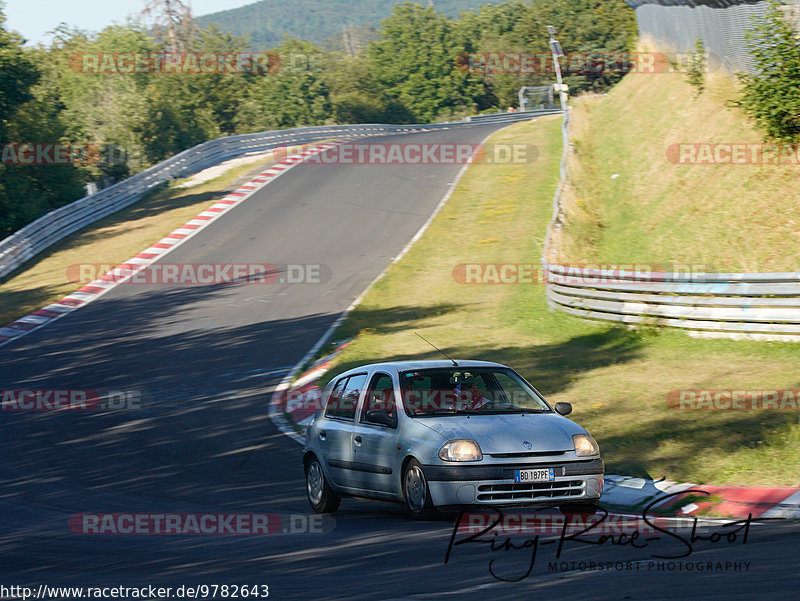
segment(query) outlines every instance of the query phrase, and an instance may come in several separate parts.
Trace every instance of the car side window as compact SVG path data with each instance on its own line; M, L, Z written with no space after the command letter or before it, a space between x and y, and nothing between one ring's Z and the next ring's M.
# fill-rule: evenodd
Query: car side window
M326 417L331 417L350 421L354 421L357 406L361 391L366 381L366 374L359 374L346 378L342 378L336 385L332 391L325 412Z
M392 378L388 374L380 373L376 373L372 379L366 395L360 415L359 421L362 423L368 423L372 425L381 425L388 427L396 428L397 424L396 404L395 399L394 384ZM367 412L372 410L381 411L386 411L389 416L394 421L390 427L383 424L377 424L367 420L366 416Z
M326 417L339 417L337 412L341 406L340 401L344 387L344 386L349 378L345 377L340 379L335 385L331 391L326 405L325 414Z

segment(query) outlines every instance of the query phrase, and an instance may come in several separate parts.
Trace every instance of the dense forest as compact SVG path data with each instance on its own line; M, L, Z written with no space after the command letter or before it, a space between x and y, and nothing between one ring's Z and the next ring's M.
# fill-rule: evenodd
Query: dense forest
M289 2L282 0L262 0L245 6L198 17L196 22L200 29L212 25L238 36L249 36L249 50L268 50L278 45L286 36L325 45L330 45L342 50L343 29L353 32L356 45L363 45L373 39L373 33L379 25L379 21L390 15L397 0L293 0ZM457 17L460 12L475 9L485 4L500 4L504 0L434 0L435 9L450 17ZM417 0L426 7L429 0Z
M0 238L5 237L42 214L83 196L86 182L115 182L196 144L219 136L307 125L368 122L410 123L449 119L515 105L517 90L523 85L552 84L552 73L488 73L465 67L464 57L477 52L549 53L546 25L554 25L566 52L617 52L631 49L636 39L635 13L621 0L514 0L449 16L438 10L449 3L437 0L435 8L408 3L395 5L390 15L380 22L373 42L341 53L311 42L286 36L269 54L280 58L267 69L220 69L212 72L153 68L153 58L175 51L185 58L207 53L225 57L248 50L249 40L214 26L200 28L188 14L172 15L167 26L156 29L136 21L110 26L94 35L61 26L48 46L26 47L18 34L8 30L0 11L0 141L4 153L0 168ZM66 144L91 149L90 158L61 164L20 164L14 161L14 149L27 144ZM609 87L622 76L617 72L568 75L571 92ZM340 12L352 16L357 0L350 0ZM150 57L150 62L134 63L137 57Z

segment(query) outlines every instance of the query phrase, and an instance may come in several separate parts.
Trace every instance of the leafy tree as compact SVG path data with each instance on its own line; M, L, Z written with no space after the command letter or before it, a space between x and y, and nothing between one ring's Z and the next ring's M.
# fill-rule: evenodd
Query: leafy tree
M0 79L3 83L0 87L0 127L7 122L17 107L32 98L30 91L31 87L39 80L41 74L22 47L23 39L15 32L5 30L6 17L0 4Z
M48 212L83 196L86 173L83 167L70 164L14 165L0 165L0 240L29 222ZM40 144L44 148L62 143L67 144L74 143L65 136L65 127L59 118L58 110L50 104L46 97L32 99L21 106L15 113L7 128L7 140L12 143L23 144L31 143Z
M153 75L146 73L92 73L92 59L117 53L148 54L156 49L144 28L135 23L107 27L96 36L90 36L83 32L62 27L57 30L54 40L41 63L43 74L40 88L60 108L60 117L66 127L66 135L70 140L91 142L102 148L112 147L124 150L125 164L100 165L91 170L93 176L109 175L116 178L141 170L150 164L146 143L141 134L143 126L149 119L147 97Z
M517 39L515 31L523 17L530 11L531 7L529 3L516 0L497 5L484 5L476 12L464 12L456 24L462 36L471 41L473 52L486 53L533 52L521 45ZM540 76L515 73L500 73L489 71L481 74L484 86L483 94L478 102L480 108L491 107L505 107L517 104L517 92L523 85L538 85L543 83Z
M763 129L767 137L776 141L795 145L800 143L800 39L780 6L784 3L777 0L771 0L768 11L748 35L748 45L755 64L755 72L740 74L739 78L744 85L740 98L735 103Z
M565 80L573 93L583 90L604 90L618 81L625 74L607 69L595 72L585 69L584 55L591 54L613 57L633 50L637 35L635 12L621 0L534 0L527 2L516 0L497 5L485 5L477 12L463 14L457 24L479 53L522 53L536 56L533 68L519 72L493 72L490 67L484 75L486 91L492 105L502 108L516 104L519 87L549 85L555 82L547 26L555 26L558 32L557 37L568 56L560 60Z
M239 109L236 119L238 132L249 132L300 126L320 125L331 121L331 104L324 74L324 54L311 43L286 38L276 50L283 60L280 70L271 74L264 74L253 80Z
M414 121L414 114L399 101L390 97L372 77L369 63L366 59L358 57L349 58L330 54L326 61L326 79L329 90L334 118L339 123L410 123Z
M36 98L35 87L41 75L32 51L24 50L21 36L5 29L5 16L0 9L0 116L0 148L5 148L7 144L38 143L52 144L61 140L64 132L55 110L45 100ZM71 166L0 164L0 240L47 211L80 196L81 180L78 172Z
M549 38L546 28L550 24L557 29L557 38L567 56L562 62L565 83L570 86L571 93L584 90L602 91L620 80L625 74L616 70L607 68L593 72L584 68L583 55L595 53L603 57L612 57L616 54L633 51L637 37L636 13L623 0L534 0L514 30L512 39L516 46L531 52L549 52ZM554 77L548 73L545 81L552 82ZM577 54L577 60L569 59L572 54Z
M705 47L701 39L697 39L694 46L694 51L689 55L686 76L688 83L696 88L695 98L703 93L704 89L704 75L707 63Z
M476 106L476 100L484 95L483 83L478 75L460 70L456 66L459 56L472 50L472 46L452 20L431 9L408 3L396 5L391 16L382 22L382 40L370 44L367 53L373 79L389 94L411 110L422 120L432 120L444 114L458 112L471 112Z
M258 72L230 73L224 72L189 78L191 86L190 94L195 106L208 108L213 116L218 131L224 135L234 134L236 127L236 118L242 91L266 75ZM210 52L223 54L247 52L248 42L246 38L233 35L211 26L199 32L195 42L194 50L198 52Z
M136 130L141 134L149 163L157 162L185 149L210 139L235 133L237 115L242 92L257 74L224 72L216 73L154 74L150 79L146 96L146 113L151 117ZM221 59L228 55L236 55L247 48L247 40L220 31L212 26L200 32L191 42L190 51L215 54Z

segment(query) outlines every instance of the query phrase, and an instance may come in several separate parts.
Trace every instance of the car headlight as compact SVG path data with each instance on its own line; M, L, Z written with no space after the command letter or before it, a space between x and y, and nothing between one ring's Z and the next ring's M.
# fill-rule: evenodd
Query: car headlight
M482 452L477 442L467 439L458 439L449 441L442 446L438 454L439 458L445 461L461 462L482 461Z
M599 447L596 441L588 434L578 434L573 436L573 440L575 451L577 456L589 456L599 454Z

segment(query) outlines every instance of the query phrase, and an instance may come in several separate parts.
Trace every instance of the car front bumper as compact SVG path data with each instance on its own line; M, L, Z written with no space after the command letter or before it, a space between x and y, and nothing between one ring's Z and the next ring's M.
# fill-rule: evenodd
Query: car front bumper
M461 466L441 465L424 465L423 469L429 486L433 504L437 506L468 505L547 505L551 506L566 503L583 503L596 502L602 495L604 466L601 458L585 461L557 462L546 464L502 464ZM536 468L553 467L556 479L548 482L514 483L515 470Z

